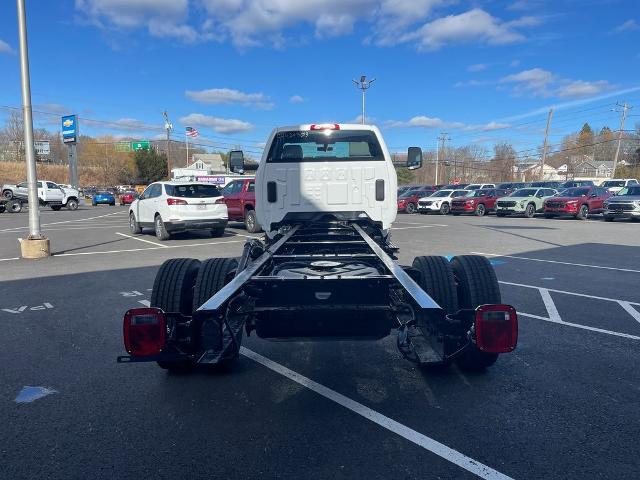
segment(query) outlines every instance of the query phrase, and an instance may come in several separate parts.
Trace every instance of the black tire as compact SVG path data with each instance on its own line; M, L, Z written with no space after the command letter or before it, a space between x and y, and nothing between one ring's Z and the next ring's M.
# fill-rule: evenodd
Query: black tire
M199 271L200 261L195 259L181 258L166 260L161 266L155 278L151 296L150 306L159 308L167 312L174 312L191 316L194 292L193 288ZM157 362L160 367L174 373L181 373L191 370L195 364L191 359L178 362Z
M115 206L115 202L111 203L108 205L112 206Z
M131 212L129 218L129 224L130 232L133 234L140 234L142 233L142 229L138 222L136 221L135 216L133 212Z
M445 202L443 202L440 208L440 214L444 215L448 215L450 211L450 207L449 203Z
M224 235L225 231L225 227L219 227L215 229L210 230L212 231L211 232L212 237L221 237Z
M480 216L480 217L484 216L487 212L486 207L484 204L481 203L477 205L475 210L474 213L476 216Z
M214 295L228 283L231 279L238 266L238 262L236 258L214 258L204 261L201 265L196 280L193 293L193 312L197 309ZM232 356L223 359L217 365L218 369L227 370L232 369L239 357L239 347L242 341L242 329L237 336L238 346L238 350L234 351Z
M412 214L416 213L417 209L416 205L414 203L410 202L406 205L405 210L407 214Z
M157 240L164 241L169 240L171 236L167 230L161 217L158 213L154 220L154 228Z
M97 203L93 201L92 202L92 206L96 207L97 205Z
M7 199L12 199L13 197L13 192L10 190L4 190L2 193L3 197Z
M60 211L62 207L62 205L50 205L50 208L55 211Z
M589 213L589 208L587 204L583 204L576 215L576 218L582 220L587 220Z
M607 222L612 222L614 219L614 217L608 216L604 216L604 221Z
M534 203L529 203L526 207L524 214L525 217L528 218L532 218L534 217L536 212L536 208Z
M11 213L20 213L22 210L23 206L21 201L17 200L11 200L7 203L6 207L7 211Z
M256 214L255 210L246 210L244 219L245 229L250 233L257 233L261 231L261 227L257 222Z
M414 259L412 266L420 272L420 277L419 286L435 300L445 311L448 315L458 310L458 301L454 273L449 262L444 257L438 256L419 256Z
M498 281L494 269L487 258L475 255L463 255L452 258L451 263L456 283L459 307L463 309L474 309L480 305L487 304L501 304L501 296ZM497 360L498 354L482 352L472 343L465 350L456 360L457 365L463 370L476 371L482 370L494 364Z
M79 203L77 199L72 198L67 200L66 207L69 210L74 211L78 209Z
M234 258L213 258L202 262L195 283L193 294L193 311L196 310L223 287L227 283L228 275L238 267L238 261Z
M6 210L6 208L4 204L0 204L0 213L4 213Z

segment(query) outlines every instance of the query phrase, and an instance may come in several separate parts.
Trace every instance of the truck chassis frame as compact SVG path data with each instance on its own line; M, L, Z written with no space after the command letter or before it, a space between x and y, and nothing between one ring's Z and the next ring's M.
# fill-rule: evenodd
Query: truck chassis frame
M420 286L420 270L398 265L396 257L397 248L381 230L367 219L344 221L324 216L316 220L285 225L273 239L252 239L246 243L236 271L230 273L227 283L190 315L165 311L167 326L167 345L158 355L141 356L127 355L116 358L119 363L146 361L174 364L180 363L217 365L238 357L244 330L248 336L254 329L260 337L275 339L323 338L376 339L385 337L397 327L399 350L405 358L423 365L446 365L469 349L476 349L474 335L475 307L446 312L427 292L429 285Z

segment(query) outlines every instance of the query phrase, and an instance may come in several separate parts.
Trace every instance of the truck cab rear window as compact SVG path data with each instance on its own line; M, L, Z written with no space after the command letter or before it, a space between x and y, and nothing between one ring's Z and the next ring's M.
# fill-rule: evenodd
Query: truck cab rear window
M384 157L378 140L373 132L369 131L343 130L328 130L324 131L292 131L278 132L273 140L266 163L332 162L349 161L384 161Z
M180 185L171 185L165 184L165 190L168 196L190 198L204 198L221 196L219 189L213 185L190 184Z

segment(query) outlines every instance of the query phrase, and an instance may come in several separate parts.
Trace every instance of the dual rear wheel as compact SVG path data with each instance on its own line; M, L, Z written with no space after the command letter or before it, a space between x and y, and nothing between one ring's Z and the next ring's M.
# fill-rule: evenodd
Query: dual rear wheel
M501 303L501 298L499 286L494 270L488 259L484 257L475 255L463 255L454 257L449 262L445 257L435 256L425 256L417 257L413 263L413 267L420 272L419 286L426 292L444 309L446 314L453 314L459 309L474 309L480 305ZM461 369L473 371L482 370L494 364L498 358L498 354L491 354L481 351L472 342L461 354L455 358L455 362ZM444 349L445 355L455 352L459 346L445 340Z
M195 259L183 258L176 258L165 261L161 266L156 276L152 291L150 306L159 308L166 312L177 312L189 317L204 303L230 281L238 267L238 261L233 258L214 258L201 262ZM172 372L183 372L191 370L196 364L194 359L189 359L176 362L158 362L159 366ZM235 362L239 353L238 349L233 356L225 361L226 365Z

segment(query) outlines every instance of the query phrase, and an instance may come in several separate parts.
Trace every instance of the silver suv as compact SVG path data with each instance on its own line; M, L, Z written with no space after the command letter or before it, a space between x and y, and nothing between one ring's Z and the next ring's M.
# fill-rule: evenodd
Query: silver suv
M603 213L605 221L612 221L616 218L623 218L640 219L640 185L632 185L634 186L623 187L616 195L611 197L604 202L604 211Z

